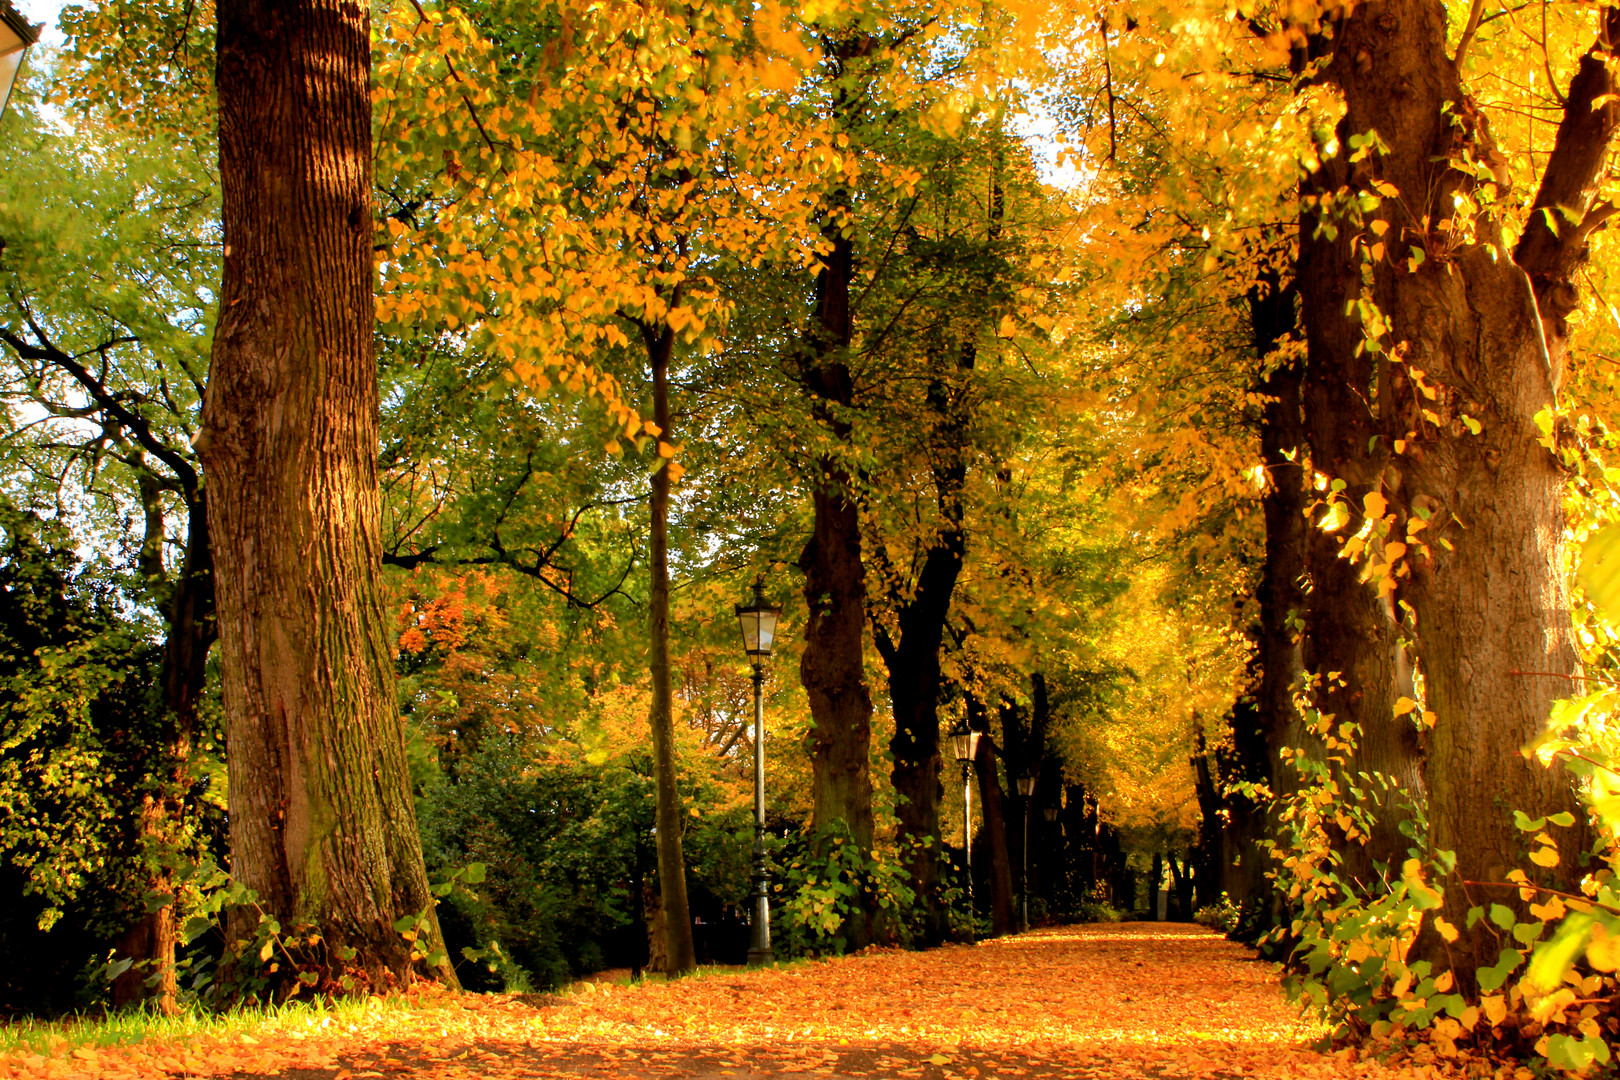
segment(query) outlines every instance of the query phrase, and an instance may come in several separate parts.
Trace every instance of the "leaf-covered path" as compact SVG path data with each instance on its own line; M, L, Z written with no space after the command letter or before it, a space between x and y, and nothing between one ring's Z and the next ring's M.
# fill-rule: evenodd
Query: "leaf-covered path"
M355 1020L309 1027L267 1025L251 1034L0 1061L0 1076L38 1077L207 1076L333 1080L490 1077L505 1080L726 1080L865 1078L880 1080L1002 1080L1053 1077L1310 1077L1424 1075L1423 1067L1387 1068L1348 1052L1318 1053L1307 1045L1319 1032L1282 999L1272 967L1202 928L1180 925L1128 924L1057 928L980 944L916 953L885 951L773 970L721 972L672 984L590 986L556 998L430 995L416 1009L378 1008Z

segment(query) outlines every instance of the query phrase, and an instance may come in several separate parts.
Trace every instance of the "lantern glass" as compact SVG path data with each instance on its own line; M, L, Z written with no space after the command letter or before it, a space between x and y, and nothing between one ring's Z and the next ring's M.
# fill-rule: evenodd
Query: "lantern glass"
M1047 822L1056 822L1060 811L1058 807L1050 807L1043 808L1043 814Z
M956 759L960 762L969 762L975 760L977 756L977 747L982 733L969 730L964 727L960 727L951 733L951 739Z
M738 605L735 610L741 627L746 653L752 657L770 657L781 609L766 602L763 592L763 582L755 584L753 603L746 605Z
M1033 776L1025 776L1017 779L1016 783L1018 792L1022 797L1027 798L1031 797L1034 792L1036 781Z

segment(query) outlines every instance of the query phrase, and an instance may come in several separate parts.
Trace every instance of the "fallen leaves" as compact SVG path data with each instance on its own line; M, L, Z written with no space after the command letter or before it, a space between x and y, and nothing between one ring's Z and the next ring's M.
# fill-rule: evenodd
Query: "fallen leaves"
M561 996L461 995L423 991L391 1004L378 1002L343 1021L262 1022L250 1031L184 1041L0 1057L0 1080L147 1077L297 1077L319 1080L489 1077L504 1080L587 1080L593 1078L841 1077L880 1080L1106 1080L1125 1077L1409 1077L1441 1075L1432 1062L1395 1068L1309 1048L1324 1033L1282 1000L1272 968L1202 928L1159 924L1120 924L1063 928L919 953L888 950L756 971L728 970L669 984L599 984Z

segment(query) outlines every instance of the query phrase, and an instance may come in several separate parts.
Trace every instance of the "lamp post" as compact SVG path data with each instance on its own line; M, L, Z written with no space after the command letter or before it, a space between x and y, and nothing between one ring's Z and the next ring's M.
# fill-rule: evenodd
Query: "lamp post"
M751 658L754 706L754 771L755 831L752 855L752 880L750 938L747 961L750 966L759 966L773 962L770 928L769 893L770 878L765 849L765 782L763 709L764 662L771 654L781 608L766 603L762 578L755 583L752 604L735 608L742 631L746 653Z
M0 0L0 117L4 114L13 86L22 64L26 50L37 41L40 27L30 26L8 1Z
M1029 929L1028 883L1029 845L1029 829L1031 802L1036 783L1034 776L1025 775L1016 781L1018 791L1023 800L1024 818L1022 856L1022 880L1021 887L1022 909L1021 915L1022 929L1026 933Z
M956 758L961 764L964 795L964 849L968 905L968 929L970 944L976 939L976 918L973 899L973 884L971 868L971 795L970 770L975 759L981 734L971 729L965 720L952 730L951 737Z

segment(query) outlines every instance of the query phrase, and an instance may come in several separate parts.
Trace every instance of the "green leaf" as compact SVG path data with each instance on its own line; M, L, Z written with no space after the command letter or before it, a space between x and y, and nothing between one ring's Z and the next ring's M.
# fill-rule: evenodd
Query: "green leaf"
M1521 811L1514 810L1515 825L1522 832L1536 832L1545 827L1546 818L1531 819Z
M1586 913L1571 913L1560 923L1554 936L1533 951L1527 975L1528 981L1545 990L1551 990L1562 984L1565 972L1572 970L1591 935L1595 919Z
M1511 930L1515 924L1516 920L1515 914L1511 908L1501 904L1492 904L1488 915L1493 923L1505 930Z

